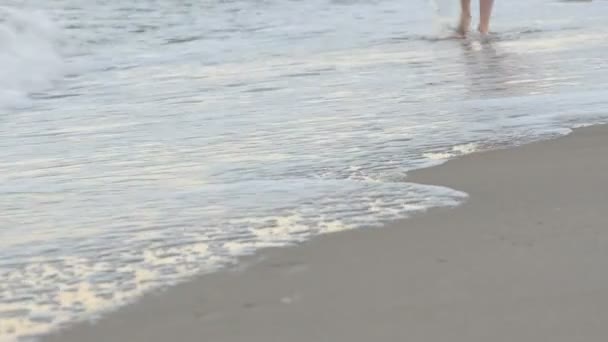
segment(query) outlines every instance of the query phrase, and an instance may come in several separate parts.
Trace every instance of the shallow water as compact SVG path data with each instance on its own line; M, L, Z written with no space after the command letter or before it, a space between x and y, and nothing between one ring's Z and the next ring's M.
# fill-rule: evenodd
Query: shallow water
M196 273L215 270L258 248L296 243L322 233L372 226L435 206L457 205L467 195L451 189L406 183L406 171L434 165L452 157L491 147L517 144L567 133L573 126L607 121L608 115L608 61L608 31L604 26L608 3L525 0L497 3L494 32L490 39L454 39L444 25L454 21L454 9L447 0L409 3L395 0L227 1L124 1L29 0L19 7L3 6L0 15L0 176L0 340L40 333L76 319L88 318L135 298L145 290L173 283Z

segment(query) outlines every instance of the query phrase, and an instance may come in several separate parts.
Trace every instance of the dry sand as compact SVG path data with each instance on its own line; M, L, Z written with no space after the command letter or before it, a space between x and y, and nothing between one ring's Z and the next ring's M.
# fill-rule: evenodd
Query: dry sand
M81 324L43 340L67 342L105 341L120 342L169 342L192 341L219 342L285 342L358 341L541 342L608 341L608 126L598 126L578 130L571 136L512 149L475 154L411 174L411 181L449 186L470 193L469 202L455 209L438 209L377 229L352 231L321 237L297 247L268 250L246 260L247 268L203 276L162 293L148 295L138 303L119 310L93 325Z

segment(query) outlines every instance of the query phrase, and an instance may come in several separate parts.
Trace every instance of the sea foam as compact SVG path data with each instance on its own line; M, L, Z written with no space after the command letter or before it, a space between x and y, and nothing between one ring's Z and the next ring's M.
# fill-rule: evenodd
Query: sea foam
M32 93L41 91L50 87L53 81L60 77L64 69L64 61L59 51L60 30L55 26L50 18L42 12L4 7L0 7L0 109L27 106L29 102L28 97Z

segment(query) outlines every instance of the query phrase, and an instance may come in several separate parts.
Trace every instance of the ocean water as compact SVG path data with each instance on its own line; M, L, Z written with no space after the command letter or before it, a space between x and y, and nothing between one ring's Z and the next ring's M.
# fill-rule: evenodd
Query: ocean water
M492 37L453 39L450 27L455 21L457 1L339 0L209 0L159 1L27 0L0 2L0 341L28 338L80 319L90 319L135 299L144 292L226 266L262 247L292 245L323 233L377 226L437 206L454 206L466 200L466 194L453 189L409 183L406 172L479 150L514 145L568 133L572 127L603 122L608 120L608 54L607 1L569 1L529 0L497 1Z

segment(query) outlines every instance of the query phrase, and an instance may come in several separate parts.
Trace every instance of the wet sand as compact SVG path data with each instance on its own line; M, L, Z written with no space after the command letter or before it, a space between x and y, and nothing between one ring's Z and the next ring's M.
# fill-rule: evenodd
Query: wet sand
M189 341L223 342L398 341L503 342L522 341L605 341L608 337L608 168L608 126L597 126L578 130L566 137L516 148L475 154L451 161L441 166L412 173L409 179L414 182L443 185L470 193L468 202L455 209L436 209L379 229L358 230L323 236L296 247L267 250L244 261L238 269L207 275L162 292L155 293L92 324L81 324L42 340L67 342L104 341L120 342Z

